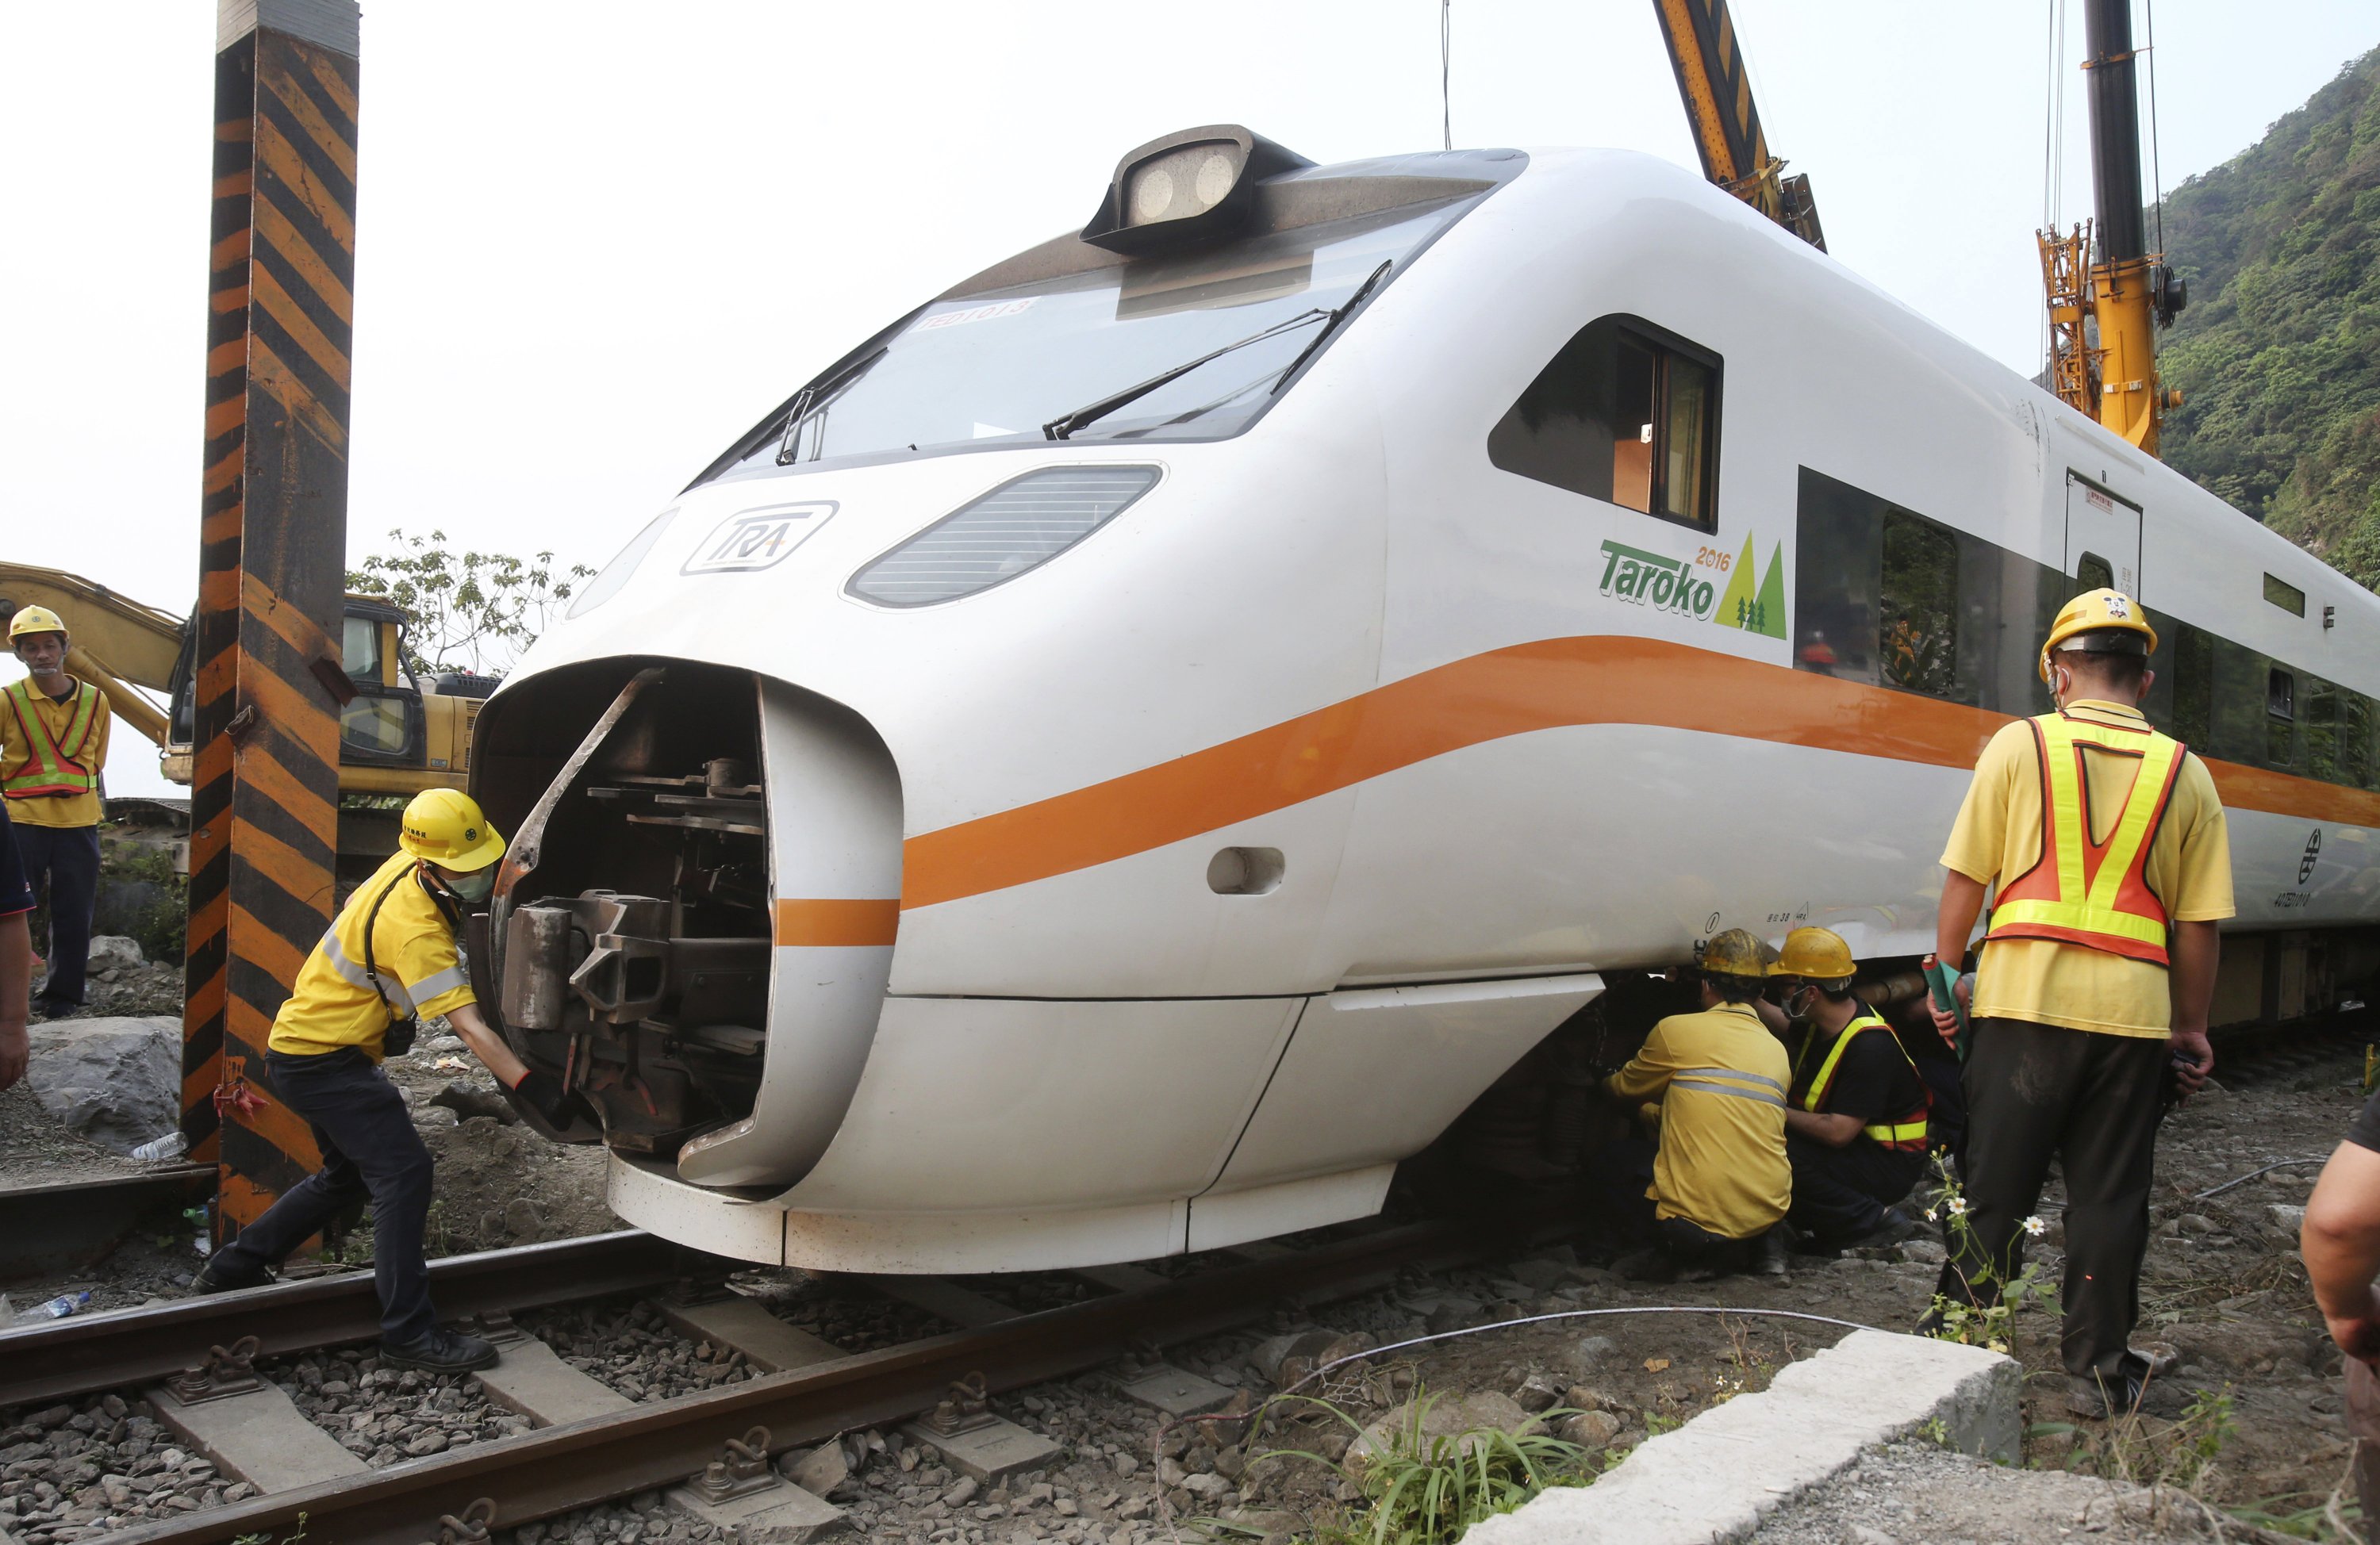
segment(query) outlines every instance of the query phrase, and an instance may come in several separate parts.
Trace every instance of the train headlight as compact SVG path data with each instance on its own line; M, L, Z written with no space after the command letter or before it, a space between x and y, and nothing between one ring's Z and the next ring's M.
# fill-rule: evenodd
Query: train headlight
M1047 468L1022 476L982 495L864 566L848 581L847 593L880 605L904 608L929 605L977 593L1033 570L1075 545L1125 509L1159 481L1161 470L1152 465L1099 465Z
M601 605L624 586L651 548L655 545L678 512L674 508L655 517L630 540L610 562L605 565L570 604L564 616L573 620Z
M1184 130L1135 149L1119 163L1099 211L1080 233L1080 239L1118 252L1136 254L1218 239L1232 234L1244 223L1254 200L1255 185L1266 178L1314 163L1239 126L1220 125Z

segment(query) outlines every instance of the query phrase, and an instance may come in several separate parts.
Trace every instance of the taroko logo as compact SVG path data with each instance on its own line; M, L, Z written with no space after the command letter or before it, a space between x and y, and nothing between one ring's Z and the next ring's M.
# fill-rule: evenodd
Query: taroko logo
M2298 883L2301 886L2307 883L2316 865L2322 844L2322 828L2316 827L2312 831L2303 852L2298 873Z

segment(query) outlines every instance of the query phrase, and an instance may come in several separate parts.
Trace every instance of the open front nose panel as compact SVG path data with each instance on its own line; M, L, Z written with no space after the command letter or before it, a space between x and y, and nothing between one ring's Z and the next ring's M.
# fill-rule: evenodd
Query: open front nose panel
M771 963L764 1068L754 1106L745 1118L686 1142L677 1156L678 1175L704 1186L788 1185L805 1175L832 1140L857 1086L883 1007L899 914L902 812L897 773L881 742L858 715L781 682L759 682L760 742L767 795Z

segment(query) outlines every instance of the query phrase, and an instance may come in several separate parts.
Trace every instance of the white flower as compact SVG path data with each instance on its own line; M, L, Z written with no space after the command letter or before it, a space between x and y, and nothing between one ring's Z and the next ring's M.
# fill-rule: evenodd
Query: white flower
M1967 1201L1962 1197L1953 1197L1948 1200L1947 1205L1952 1216L1962 1216L1967 1210Z
M1930 1222L1937 1221L1937 1210L1934 1208L1927 1208L1924 1214L1925 1221Z
M2022 1226L2027 1234L2037 1237L2046 1234L2046 1224L2037 1215L2026 1217L2022 1222Z

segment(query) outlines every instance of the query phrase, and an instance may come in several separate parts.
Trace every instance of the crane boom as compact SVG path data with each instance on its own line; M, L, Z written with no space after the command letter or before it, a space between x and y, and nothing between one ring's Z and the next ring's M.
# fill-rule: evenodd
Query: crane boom
M1806 174L1782 177L1783 162L1770 156L1726 0L1652 0L1706 176L1822 251L1826 245Z

